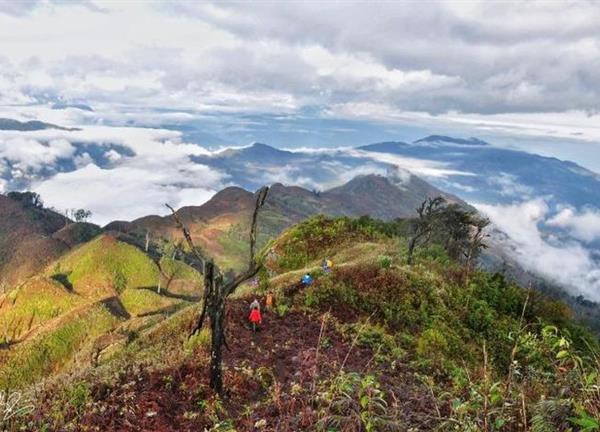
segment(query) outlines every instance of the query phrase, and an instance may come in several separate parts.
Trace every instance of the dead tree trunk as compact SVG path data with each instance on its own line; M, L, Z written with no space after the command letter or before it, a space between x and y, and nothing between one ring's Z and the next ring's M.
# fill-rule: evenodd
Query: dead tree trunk
M256 242L256 230L258 213L264 204L268 193L268 187L263 187L257 194L255 207L252 218L250 234L250 253L248 269L227 283L223 281L223 276L218 268L213 262L202 257L195 246L187 228L183 224L174 210L169 206L179 227L183 232L184 237L190 249L203 264L204 284L204 291L202 308L196 320L192 323L190 337L202 328L206 314L210 320L211 339L210 386L216 392L222 395L223 389L222 360L222 346L226 345L225 334L225 309L227 297L233 293L239 285L252 278L257 274L262 265L256 262L255 254Z

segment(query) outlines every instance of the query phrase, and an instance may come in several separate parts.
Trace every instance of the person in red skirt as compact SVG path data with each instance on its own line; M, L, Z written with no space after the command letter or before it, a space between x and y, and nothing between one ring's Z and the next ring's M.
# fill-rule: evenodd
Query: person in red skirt
M262 316L260 310L260 306L257 300L254 300L251 305L250 309L249 320L252 326L253 331L256 332L258 328L258 327L262 322Z

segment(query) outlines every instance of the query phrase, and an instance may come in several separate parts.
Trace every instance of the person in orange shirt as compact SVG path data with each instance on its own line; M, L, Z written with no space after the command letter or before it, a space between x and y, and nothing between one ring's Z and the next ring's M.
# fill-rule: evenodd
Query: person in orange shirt
M271 291L269 291L266 297L266 307L268 310L272 310L273 308L273 295Z

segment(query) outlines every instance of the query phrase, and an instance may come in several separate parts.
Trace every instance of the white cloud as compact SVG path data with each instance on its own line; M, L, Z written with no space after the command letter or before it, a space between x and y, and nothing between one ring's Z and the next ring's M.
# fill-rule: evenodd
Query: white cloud
M543 199L536 199L511 205L501 206L479 204L475 206L490 218L494 224L507 234L509 238L503 245L506 251L511 251L514 259L520 263L527 269L538 273L570 289L576 294L582 294L594 300L600 300L600 265L586 248L576 241L553 242L552 238L540 230L540 226L548 219L549 207Z
M446 163L422 159L411 158L387 153L369 152L354 149L346 151L348 155L390 164L419 176L426 177L436 177L443 178L451 176L472 176L476 174L455 170L448 168Z
M600 211L592 208L586 208L579 212L571 207L561 209L561 211L546 222L548 226L553 226L567 229L572 236L586 242L592 242L600 239Z
M42 143L34 139L27 138L26 136L15 136L9 139L0 140L0 160L4 159L10 163L14 170L24 173L33 170L38 170L45 166L51 166L55 164L58 159L64 159L72 157L76 149L65 139L53 139L46 143Z
M597 115L600 90L595 77L600 57L599 5L581 0L558 6L551 3L504 4L496 2L432 2L426 10L417 10L401 3L382 3L375 6L359 3L313 3L273 4L166 2L56 2L48 0L17 7L0 6L0 102L9 112L14 104L27 105L30 115L36 102L47 118L63 115L69 123L142 120L185 121L206 113L296 113L307 107L320 107L327 114L395 121L417 121L504 133L600 140ZM50 112L44 103L57 100L92 104L95 114L74 109L59 114ZM152 113L154 108L167 108L171 112Z
M493 188L499 188L499 192L501 195L518 198L521 200L528 198L534 192L533 188L520 183L515 176L501 171L497 176L487 178L486 180Z
M220 177L206 166L196 165L192 168L188 166L186 172L181 175L173 177L177 172L167 169L156 171L126 166L106 170L91 164L72 173L61 173L50 179L35 185L34 190L42 195L47 204L59 209L76 208L86 208L93 212L93 221L100 224L105 224L113 220L130 220L150 214L166 214L165 202L177 207L184 205L200 205L210 198L220 185ZM183 187L177 183L184 181L189 184Z
M52 129L28 132L0 131L0 164L11 170L11 177L32 183L31 188L42 195L47 205L60 209L80 207L92 210L94 222L103 224L115 219L131 219L153 213L165 213L164 203L168 202L175 206L195 204L201 204L223 187L226 177L224 173L192 161L190 157L211 154L206 150L198 146L181 142L181 133L175 131L154 129L96 126L88 126L81 130L67 131ZM94 159L87 151L77 154L76 150L92 144L101 149L105 147L104 155L110 162L110 169L103 169L94 164ZM55 174L58 159L73 162L75 169L69 172ZM125 154L115 149L116 144L130 152ZM3 189L7 187L7 182L2 181Z

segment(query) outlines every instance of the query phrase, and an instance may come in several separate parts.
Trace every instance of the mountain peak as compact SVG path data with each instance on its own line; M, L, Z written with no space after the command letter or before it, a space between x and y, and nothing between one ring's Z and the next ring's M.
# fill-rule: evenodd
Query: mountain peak
M44 122L36 120L32 120L24 122L17 120L6 118L0 118L0 130L27 131L35 131L47 129L55 129L67 131L76 131L81 129L73 128L68 128L49 123Z
M399 141L390 141L384 142L375 143L358 147L359 150L363 150L379 152L393 152L396 150L409 146L407 143Z
M258 142L253 142L250 146L242 149L242 151L247 152L259 153L264 154L273 154L288 153L287 151L279 149L270 145Z
M490 145L484 141L474 137L466 138L456 138L447 136L439 135L431 135L424 138L415 141L415 143L436 143L451 144L473 146L485 146Z
M277 150L277 149L267 144L266 144L259 142L253 142L249 147L249 148L258 149L273 150Z

